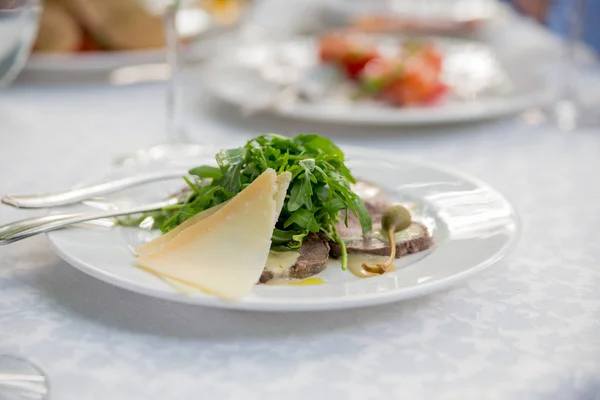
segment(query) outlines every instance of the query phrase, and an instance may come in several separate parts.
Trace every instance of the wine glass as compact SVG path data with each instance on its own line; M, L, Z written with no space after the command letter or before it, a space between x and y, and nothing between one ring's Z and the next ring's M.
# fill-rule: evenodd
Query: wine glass
M23 128L27 119L21 118L20 111L12 106L9 101L5 101L2 89L7 87L16 77L23 67L33 44L36 35L41 6L39 0L0 0L0 99L4 103L0 107L0 131L15 131Z
M165 107L166 114L165 141L149 148L139 150L119 161L122 165L143 164L156 161L175 160L202 155L203 146L192 141L186 132L183 121L181 101L182 101L181 85L182 56L183 48L180 31L185 29L185 24L193 21L202 25L202 29L197 35L197 39L201 40L205 37L212 36L217 33L225 32L239 24L244 10L249 3L249 0L169 0L166 6L164 14L164 24L166 43L166 58L170 73L170 77L167 82Z
M39 0L0 0L0 87L7 86L15 78L22 68L25 63L37 31L37 26L40 10L40 5Z
M49 383L47 377L41 369L29 361L14 355L0 354L0 400L43 400L48 399L49 393Z
M5 87L17 76L25 63L36 34L41 5L39 0L0 0L0 88ZM0 353L0 400L24 400L47 399L49 392L48 380L42 370L26 359L13 355ZM8 118L0 118L0 131Z

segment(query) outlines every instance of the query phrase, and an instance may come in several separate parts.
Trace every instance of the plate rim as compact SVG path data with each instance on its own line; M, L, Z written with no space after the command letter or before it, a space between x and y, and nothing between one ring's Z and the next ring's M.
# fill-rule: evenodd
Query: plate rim
M474 275L502 261L515 249L519 242L522 234L522 219L512 203L506 196L484 181L465 172L445 164L412 157L395 157L387 151L371 149L366 149L356 146L341 146L344 152L377 152L393 159L411 163L415 165L431 167L443 172L454 175L493 192L503 200L509 208L515 224L511 235L502 247L483 261L465 270L440 280L425 282L418 285L405 288L388 290L383 292L362 294L349 297L332 297L326 298L288 300L258 299L250 297L235 302L223 300L213 296L185 296L175 292L162 291L139 284L132 284L121 279L115 279L114 274L109 273L95 267L91 263L79 260L64 252L57 244L54 236L55 232L46 233L47 238L54 252L67 263L85 274L111 285L139 294L160 299L198 306L249 311L274 312L290 311L323 311L359 308L391 303L427 295L440 291L446 290Z
M106 51L63 53L53 53L33 52L27 61L24 70L29 71L44 72L61 71L65 72L74 71L88 72L99 71L103 71L130 66L164 62L165 50L158 48L158 49Z

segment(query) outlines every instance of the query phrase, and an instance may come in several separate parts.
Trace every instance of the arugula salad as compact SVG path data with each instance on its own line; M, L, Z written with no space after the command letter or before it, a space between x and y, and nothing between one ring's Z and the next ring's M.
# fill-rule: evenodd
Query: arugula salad
M146 214L141 218L152 217L156 226L165 234L196 214L222 203L234 197L267 169L271 168L280 173L288 171L293 175L284 204L271 238L273 251L286 251L300 248L305 237L311 233L321 234L330 241L338 243L342 249L342 267L346 269L347 259L345 244L334 225L341 219L342 209L346 211L346 225L349 211L359 219L364 234L372 230L372 221L362 200L351 189L349 184L357 182L344 163L344 154L331 140L314 134L307 134L289 138L273 134L266 134L253 138L241 147L219 151L215 157L217 166L202 165L189 170L189 175L193 178L183 177L190 189L183 202L157 212Z

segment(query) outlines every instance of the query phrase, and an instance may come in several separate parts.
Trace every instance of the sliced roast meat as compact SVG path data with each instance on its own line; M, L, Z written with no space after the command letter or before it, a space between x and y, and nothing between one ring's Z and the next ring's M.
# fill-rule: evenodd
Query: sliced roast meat
M317 235L311 233L304 241L295 264L289 268L273 269L265 269L260 278L260 283L264 283L274 279L304 279L322 272L327 265L329 255L335 258L341 257L341 248L337 243L328 242ZM336 225L340 236L344 239L348 253L358 253L385 256L390 255L390 247L388 242L377 233L368 238L363 238L362 229L359 221L351 211L348 215L348 227L344 223L345 215L342 210L342 218ZM414 221L411 226L405 230L396 234L396 258L426 250L433 245L433 239L425 226ZM363 198L367 210L372 219L374 232L380 230L382 215L392 203L385 193L376 186L367 182L361 181L352 187Z
M346 240L353 238L362 238L362 228L360 222L354 214L350 211L348 214L348 226L345 225L345 220L346 216L345 211L341 211L341 219L336 225L338 232L342 238ZM382 216L389 205L388 203L374 203L365 201L365 204L367 211L371 217L374 229L378 229L377 227L381 225Z
M345 223L346 216L345 211L341 211L340 221L336 225L338 232L342 238L346 241L353 239L362 239L363 236L361 224L357 217L352 212L348 212L347 227ZM363 200L367 211L371 217L374 230L380 229L382 216L388 207L392 204L390 200L382 195L371 199L372 200Z
M419 223L413 222L411 226L405 230L396 234L396 258L426 250L433 245L433 239L425 226ZM353 236L353 238L345 240L347 252L385 256L390 254L390 246L388 242L378 237L365 238ZM341 249L338 243L330 243L331 251L330 253L332 257L337 258L341 257Z
M390 197L385 193L384 189L377 185L368 181L362 180L358 180L356 183L351 185L351 189L369 206L378 210L384 210L392 203Z
M327 265L330 251L329 243L315 234L311 234L305 238L299 251L299 255L294 265L289 268L283 268L279 270L264 269L262 273L259 282L264 283L274 279L285 279L289 278L298 279L304 279L317 274L323 271Z
M342 219L338 222L336 226L340 235L345 242L348 253L359 253L384 256L390 254L390 247L388 242L383 237L376 235L367 238L363 237L362 230L359 220L351 213L348 214L348 227L344 222L345 215L342 213ZM415 253L428 249L433 245L433 239L425 226L414 221L411 226L405 230L396 234L396 258ZM374 232L380 230L382 216L385 211L392 203L380 197L365 201L365 205L368 212L372 219ZM330 243L332 257L337 258L341 257L341 249L338 243Z

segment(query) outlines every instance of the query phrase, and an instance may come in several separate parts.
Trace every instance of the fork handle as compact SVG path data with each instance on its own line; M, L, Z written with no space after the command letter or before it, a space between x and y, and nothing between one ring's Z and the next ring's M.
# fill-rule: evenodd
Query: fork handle
M176 170L178 171L165 171L143 174L103 183L62 192L39 195L7 195L1 199L3 203L14 207L23 208L46 208L67 205L79 202L94 197L108 194L146 183L176 178L186 175L187 171Z
M29 218L5 225L0 226L0 245L8 244L42 233L53 231L71 225L93 220L120 216L158 210L174 203L171 201L164 201L162 202L126 209L102 212L71 214L59 214L42 217Z

